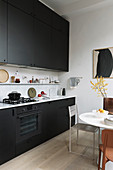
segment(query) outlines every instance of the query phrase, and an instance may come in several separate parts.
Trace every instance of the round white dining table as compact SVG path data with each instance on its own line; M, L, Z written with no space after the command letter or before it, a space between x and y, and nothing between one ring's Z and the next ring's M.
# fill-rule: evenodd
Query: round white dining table
M111 125L106 125L104 121L105 117L103 117L101 118L96 115L96 113L90 112L86 112L88 113L84 113L79 116L80 120L81 120L86 123L92 125L102 128L109 129L113 129L113 126Z
M79 116L80 120L81 120L86 123L92 125L102 128L109 129L113 129L113 126L109 125L106 125L104 121L105 117L103 117L101 118L96 115L96 113L90 112L86 112L88 113L84 113ZM113 169L113 165L110 161L110 164L109 162L105 164L108 164L106 166L106 170L110 170ZM99 135L100 137L100 133L99 131ZM99 140L100 142L100 138L99 136ZM101 162L101 166L102 168L102 164ZM97 161L98 163L98 158Z

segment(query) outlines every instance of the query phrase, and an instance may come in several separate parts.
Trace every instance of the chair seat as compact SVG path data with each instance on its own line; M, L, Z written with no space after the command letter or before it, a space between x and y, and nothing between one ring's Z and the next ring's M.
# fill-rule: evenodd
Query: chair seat
M106 147L106 158L107 158L111 161L113 162L113 148L109 147ZM99 146L101 151L103 152L103 144L100 144Z
M80 123L78 123L74 126L79 130L86 131L94 133L94 132L98 131L98 127L96 127L91 125Z

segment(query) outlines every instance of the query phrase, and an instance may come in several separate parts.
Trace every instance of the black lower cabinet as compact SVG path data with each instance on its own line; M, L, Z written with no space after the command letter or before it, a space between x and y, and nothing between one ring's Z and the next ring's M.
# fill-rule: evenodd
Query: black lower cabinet
M16 156L17 156L33 148L42 143L40 136L41 135L36 135L38 136L34 136L28 139L23 141L16 144Z
M43 114L42 118L43 116L42 120L43 118L42 122L43 120L42 127L42 133L43 137L42 137L45 141L57 135L58 131L57 133L57 125L58 127L57 120L58 110L57 106L55 102L47 102L49 103L45 103L43 106Z
M69 122L68 109L67 107L59 107L58 117L57 122L58 120L58 127L57 128L58 134L62 133L67 130L68 130L69 126Z
M12 109L8 109L4 110L0 110L0 164L1 164L15 157L15 149L16 137L15 137L16 135L15 126L16 128L15 124L16 120L15 122L15 116Z
M75 98L73 98L69 99L61 100L42 103L40 104L41 106L41 133L38 135L31 137L30 138L20 142L16 143L16 156L21 154L44 142L60 134L69 129L69 121L68 106L74 105L75 103ZM72 124L73 126L75 123L75 117L73 117Z
M68 99L62 100L54 101L46 103L43 104L43 108L42 115L43 113L42 120L42 139L45 141L54 137L57 135L58 135L69 129L69 119L68 106L74 105L75 103L75 98L70 98L72 99ZM73 118L72 125L76 124L75 123L75 119L73 116L72 120Z
M30 105L29 109L28 111L28 106L15 108L13 109L0 110L0 164L1 164L29 150L46 141L60 134L69 129L69 121L68 106L74 105L75 103L75 98L68 98L70 99L65 99L61 100L46 102L35 105ZM40 125L37 127L41 130L39 134L38 131L33 135L31 135L35 133L30 132L30 136L23 137L22 133L21 132L19 136L19 140L17 140L17 132L19 132L17 129L20 127L20 131L25 129L21 128L26 128L26 124L24 123L28 123L27 126L29 132L29 127L28 124L32 125L32 122L33 121L34 122L34 120L40 120L36 122ZM72 125L76 124L75 123L75 119L73 116ZM19 120L21 127L17 126ZM21 115L21 111L25 111L24 115L23 112ZM32 119L32 121L30 120L30 116ZM34 108L34 112L33 109L30 108Z

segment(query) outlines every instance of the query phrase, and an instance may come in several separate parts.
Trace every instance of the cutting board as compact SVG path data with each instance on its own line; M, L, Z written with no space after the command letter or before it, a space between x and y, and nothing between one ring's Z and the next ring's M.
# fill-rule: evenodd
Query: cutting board
M4 83L8 81L7 80L9 79L9 74L6 70L2 69L0 69L0 83Z

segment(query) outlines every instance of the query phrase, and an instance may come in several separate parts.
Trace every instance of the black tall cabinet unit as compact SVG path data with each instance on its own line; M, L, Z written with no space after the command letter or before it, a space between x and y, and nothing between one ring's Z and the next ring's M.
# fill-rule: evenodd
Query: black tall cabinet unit
M7 61L7 3L3 2L5 1L0 0L0 63L6 63Z

